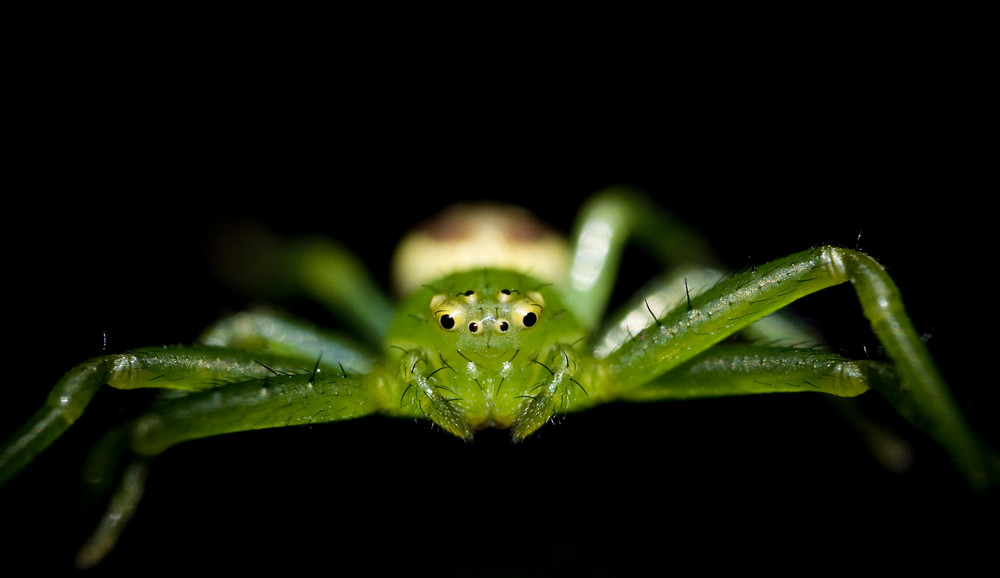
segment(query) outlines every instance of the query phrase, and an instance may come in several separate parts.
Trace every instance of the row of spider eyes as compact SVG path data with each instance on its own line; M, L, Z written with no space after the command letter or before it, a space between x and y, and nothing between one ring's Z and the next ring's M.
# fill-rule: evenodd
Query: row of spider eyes
M439 318L439 322L442 328L449 330L454 328L456 324L456 320L453 316L446 314L442 314ZM524 328L529 328L535 325L538 319L534 312L527 312L521 319L521 326ZM501 320L498 325L499 331L504 332L509 330L510 326L507 321ZM470 322L467 329L472 333L476 333L479 329L479 324L476 322ZM520 293L516 290L502 289L500 292L502 296L509 296L513 293ZM475 297L475 292L471 290L458 293L459 296L471 297Z
M521 322L522 327L527 328L534 326L537 322L537 315L533 312L528 312L522 317ZM455 318L447 314L444 314L439 317L439 322L442 328L447 329L453 329L456 323ZM500 321L498 327L501 332L507 332L510 327L508 321ZM468 326L468 330L473 333L479 331L479 324L475 322L470 322Z

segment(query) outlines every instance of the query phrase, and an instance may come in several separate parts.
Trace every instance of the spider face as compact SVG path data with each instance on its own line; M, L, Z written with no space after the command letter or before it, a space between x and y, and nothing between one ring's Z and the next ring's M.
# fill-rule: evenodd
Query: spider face
M387 343L400 347L400 342L414 341L413 331L419 332L422 343L435 343L438 350L455 350L487 357L495 357L505 350L523 351L534 350L555 331L563 332L573 323L565 309L558 305L558 297L544 289L544 283L527 275L510 271L484 270L476 273L453 274L418 292L406 302L407 316L398 319Z
M582 335L578 323L543 282L521 273L511 271L485 269L475 272L456 273L423 288L404 302L405 315L398 316L386 342L400 355L409 387L405 403L415 404L421 413L453 433L469 438L472 431L489 427L504 429L525 423L533 403L560 403L564 383L562 379L569 355L556 353L568 348ZM532 432L545 420L530 420Z

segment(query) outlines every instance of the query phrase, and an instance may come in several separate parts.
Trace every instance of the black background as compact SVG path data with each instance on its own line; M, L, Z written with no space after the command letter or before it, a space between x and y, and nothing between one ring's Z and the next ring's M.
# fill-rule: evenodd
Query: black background
M27 418L66 369L93 355L145 345L190 342L210 321L248 305L248 298L219 282L208 259L213 236L231 221L248 219L280 235L327 233L359 252L384 283L393 244L407 227L453 201L486 198L520 203L566 231L582 199L601 186L635 184L702 232L735 269L825 242L859 247L878 258L897 280L914 320L971 418L987 433L998 415L992 375L979 370L975 332L991 326L978 221L983 190L971 176L985 158L962 133L975 118L915 90L923 85L895 78L805 75L796 67L765 78L735 73L724 83L652 85L584 78L557 94L543 95L534 82L503 87L486 81L431 93L401 78L373 87L328 73L322 83L247 75L235 80L213 69L183 83L154 79L99 95L44 94L17 156L26 179L10 191L7 214L7 370L0 433L5 436ZM319 427L238 434L177 446L153 461L146 496L117 548L96 574L136 569L278 569L301 574L353 565L467 575L474 572L619 575L650 565L667 569L690 563L704 569L787 567L789 551L810 554L815 562L889 564L943 557L960 565L981 553L979 521L994 513L991 500L971 500L942 452L896 418L872 393L858 402L914 444L917 462L904 474L883 471L835 407L818 396L776 396L634 406L610 406L562 418L519 446L490 431L467 445L423 423L377 418ZM106 424L143 402L141 394L102 391L85 419L2 491L5 565L28 560L34 568L66 570L100 510L77 497L79 462ZM849 287L808 298L800 310L826 333L834 347L854 356L879 355ZM621 276L623 297L654 273L642 255L629 253ZM294 302L293 310L324 322L322 311Z

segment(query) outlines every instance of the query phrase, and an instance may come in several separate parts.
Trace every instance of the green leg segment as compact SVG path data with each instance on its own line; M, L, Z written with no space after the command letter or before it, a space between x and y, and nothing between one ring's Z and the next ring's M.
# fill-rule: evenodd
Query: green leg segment
M840 283L852 282L863 310L893 365L893 371L899 379L871 379L870 385L888 399L905 416L930 435L948 451L956 465L977 489L997 480L997 458L972 432L904 310L898 290L888 274L873 259L859 252L831 247L821 247L780 259L728 278L663 315L602 360L605 386L625 398L635 395L649 379L680 367L723 340L806 295Z
M364 336L374 345L381 345L393 319L394 309L392 302L371 276L367 269L357 256L335 242L325 239L303 239L289 245L287 252L287 260L297 284L302 287L306 294L324 305L350 325L355 331Z
M135 513L144 490L148 467L144 459L136 458L127 466L119 484L111 498L107 509L94 532L81 548L76 558L76 566L80 569L91 568L101 561L113 548L127 523Z
M122 354L99 357L80 364L65 375L52 390L43 406L0 450L0 486L5 483L54 441L78 419L97 390L104 384L120 389L159 388L184 392L194 392L232 386L250 380L293 378L303 383L305 389L314 375L317 383L327 383L328 376L344 375L345 369L333 359L320 361L283 357L270 354L215 347L166 347L141 349ZM379 389L374 387L372 395L379 395Z
M244 312L221 319L202 334L198 342L206 345L266 353L288 359L298 359L310 367L319 360L340 367L350 374L367 373L372 369L374 358L373 354L359 346L355 341L313 324L270 309L258 309Z
M217 389L194 393L159 403L152 411L137 419L132 429L131 447L134 452L148 456L155 455L180 442L232 432L353 419L378 412L385 404L383 390L374 378L354 377L346 374L325 372L320 374L288 374L276 373L266 377L228 384Z
M53 442L81 416L87 405L104 382L103 376L110 373L115 364L115 357L103 357L87 361L79 365L61 379L47 397L43 405L20 430L0 448L0 486L2 486Z
M766 393L819 392L844 397L853 397L866 391L875 383L894 384L898 381L890 363L845 359L838 355L821 350L748 345L720 345L709 350L686 363L648 383L623 393L621 398L628 401L659 401Z
M564 285L566 302L586 329L596 330L605 310L616 279L623 246L630 239L647 248L652 255L672 267L694 266L711 268L715 260L710 250L694 231L633 190L623 187L603 191L594 196L583 208L573 234L573 257L568 279Z
M377 412L385 406L385 394L379 374L349 374L342 364L334 361L304 366L302 357L283 357L270 354L207 346L195 347L151 348L98 358L77 366L59 381L43 408L0 450L0 484L8 480L63 433L79 417L96 391L104 384L121 389L157 387L172 390L149 412L107 434L98 445L88 461L84 477L98 488L112 484L119 458L130 452L130 460L110 500L108 510L77 558L78 567L92 567L111 550L128 519L132 516L142 495L146 470L145 458L187 440L240 431L351 419Z
M290 240L282 239L251 227L236 227L219 237L215 252L214 268L221 278L243 293L265 302L277 302L298 297L309 298L322 305L373 346L380 346L391 322L394 311L393 304L362 261L345 246L332 240L316 237L306 237Z

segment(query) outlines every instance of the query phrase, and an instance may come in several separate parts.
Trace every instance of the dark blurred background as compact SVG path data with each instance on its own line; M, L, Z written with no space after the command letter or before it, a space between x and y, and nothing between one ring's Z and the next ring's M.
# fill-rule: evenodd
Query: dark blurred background
M924 92L924 79L874 68L858 74L830 63L812 75L797 67L766 72L737 66L720 74L726 82L652 84L623 74L611 84L585 78L545 95L535 81L499 87L481 79L430 94L403 77L368 86L332 68L318 80L269 70L267 77L206 67L193 78L176 69L103 88L100 82L67 83L61 91L38 93L15 159L21 179L7 184L7 375L0 415L0 434L6 436L31 415L61 374L88 357L144 345L188 343L210 322L254 301L220 281L209 261L213 239L233 223L251 223L279 235L330 234L360 254L384 284L393 245L410 225L454 201L489 198L524 205L565 231L588 193L620 182L634 185L701 231L734 270L822 243L859 247L879 259L897 280L915 322L972 420L990 436L999 409L975 342L991 323L982 231L978 225L985 190L974 177L986 155L965 138L976 114ZM870 393L857 401L866 416L892 428L914 448L914 465L903 473L881 469L839 408L818 396L781 396L603 408L561 418L518 446L494 431L467 445L423 423L374 418L328 426L240 434L184 444L154 460L145 498L116 550L98 573L154 568L332 570L354 561L372 568L429 569L444 574L621 575L648 565L782 566L782 551L812 552L825 563L914 561L937 551L950 560L974 559L993 500L972 501L944 455ZM66 569L100 509L77 497L79 463L105 426L148 401L142 392L109 392L97 396L92 412L1 493L5 565L24 560L39 568ZM855 357L880 354L849 287L809 297L797 310L829 336L831 346ZM630 251L622 267L620 299L655 273L643 255ZM325 313L297 301L286 306L326 324ZM910 539L902 554L891 546Z

